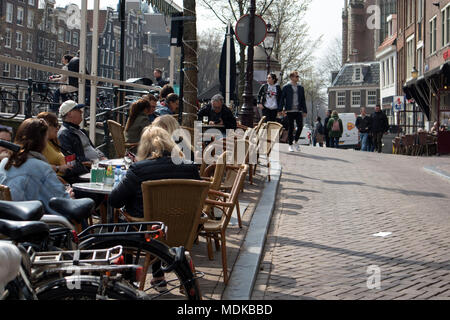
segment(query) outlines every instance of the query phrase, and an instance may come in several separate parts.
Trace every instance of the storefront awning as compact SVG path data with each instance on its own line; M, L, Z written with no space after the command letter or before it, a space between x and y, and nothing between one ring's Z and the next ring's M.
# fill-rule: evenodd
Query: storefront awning
M421 110L426 116L430 120L430 107L429 90L424 77L420 77L409 82L402 88L405 93L407 99L413 99L417 104Z
M157 8L160 12L161 13L169 16L173 14L183 12L183 9L179 6L172 0L147 0L147 3Z

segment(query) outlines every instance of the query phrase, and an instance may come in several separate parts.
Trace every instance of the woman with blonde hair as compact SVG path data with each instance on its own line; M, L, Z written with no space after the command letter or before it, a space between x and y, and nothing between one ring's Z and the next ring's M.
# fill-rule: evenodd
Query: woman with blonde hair
M142 218L144 216L143 207L143 199L141 185L143 182L151 180L174 179L189 179L200 180L199 173L196 164L183 162L180 165L178 161L173 161L171 154L178 154L177 150L178 148L167 131L161 128L152 125L144 129L139 145L137 157L138 161L132 164L121 182L113 189L111 194L108 199L112 207L117 208L125 207L125 210L130 216ZM163 291L167 289L167 282L165 281L164 274L158 266L158 263L153 263L152 268L153 278L151 282L152 286L158 291Z

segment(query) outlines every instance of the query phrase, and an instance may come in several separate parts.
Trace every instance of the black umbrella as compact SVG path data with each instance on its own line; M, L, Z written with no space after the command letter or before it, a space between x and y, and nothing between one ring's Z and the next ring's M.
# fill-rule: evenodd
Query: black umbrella
M235 33L232 27L230 28L232 37L231 36L230 56L231 54L230 61L231 66L230 71L230 99L236 101L236 93L235 95L236 87L236 58L234 41L234 37ZM227 58L227 38L225 35L225 38L222 49L219 70L220 92L225 98L226 92L226 78L227 68L226 64Z

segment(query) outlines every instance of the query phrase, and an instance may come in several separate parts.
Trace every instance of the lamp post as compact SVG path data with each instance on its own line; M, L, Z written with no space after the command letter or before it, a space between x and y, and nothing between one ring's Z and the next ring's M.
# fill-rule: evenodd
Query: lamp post
M252 128L254 123L253 119L254 115L253 105L253 66L254 54L255 32L255 20L256 4L256 0L251 0L250 4L249 13L250 18L249 29L249 42L247 54L247 65L245 85L245 90L243 95L244 103L241 108L240 113L241 124L248 127Z
M412 103L413 107L412 109L413 115L413 130L412 130L413 132L415 128L416 130L417 118L417 114L415 101L414 98ZM414 65L411 71L411 75L413 79L417 79L418 77L418 71Z
M263 47L265 52L267 56L267 74L270 74L271 69L270 71L271 56L274 48L275 40L277 33L276 31L270 30L272 25L268 24L268 29L266 37L264 41L263 42Z

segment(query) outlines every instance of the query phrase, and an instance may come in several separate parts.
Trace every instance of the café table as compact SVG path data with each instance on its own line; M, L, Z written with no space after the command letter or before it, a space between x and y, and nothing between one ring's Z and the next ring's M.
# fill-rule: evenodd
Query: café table
M108 196L110 195L113 189L113 185L107 185L103 183L102 183L80 182L82 183L76 183L72 184L72 189L89 193L105 195L107 204L107 219L106 223L113 223L114 213L114 209L109 205L109 201L107 201Z
M114 169L117 165L120 165L121 167L125 167L125 162L124 158L119 158L117 159L112 159L102 160L98 162L99 166L103 167L107 167L111 164Z

